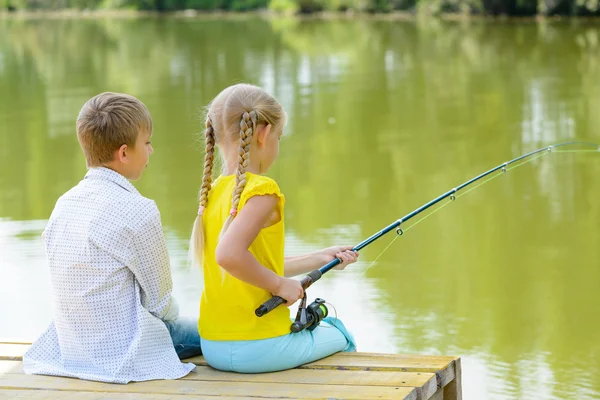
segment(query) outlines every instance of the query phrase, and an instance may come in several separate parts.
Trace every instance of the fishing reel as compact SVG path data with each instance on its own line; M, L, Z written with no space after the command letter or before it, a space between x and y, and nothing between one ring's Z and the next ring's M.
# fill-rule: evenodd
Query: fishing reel
M314 330L319 324L328 314L328 310L325 304L325 299L317 298L310 305L306 306L307 300L305 292L298 310L295 321L291 326L291 331L296 333L306 329L310 331Z

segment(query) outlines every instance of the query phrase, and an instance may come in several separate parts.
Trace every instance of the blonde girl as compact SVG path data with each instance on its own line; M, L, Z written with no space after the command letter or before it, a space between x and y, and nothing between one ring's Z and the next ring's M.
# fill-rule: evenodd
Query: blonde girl
M210 103L207 114L205 135L206 151L202 184L199 196L200 205L191 240L191 251L197 261L202 264L205 284L201 299L199 329L203 354L208 363L216 369L246 373L266 372L287 369L322 358L340 351L355 351L355 340L339 320L327 319L313 331L290 333L290 313L286 307L280 307L261 318L255 316L254 309L273 295L282 296L290 306L303 296L303 289L297 280L288 278L316 269L337 257L341 259L340 269L357 260L358 254L348 246L334 247L300 257L284 258L284 197L275 181L264 175L278 156L279 142L287 116L281 105L270 95L261 88L246 84L238 84L225 89ZM222 175L212 182L215 147L218 147L224 163Z

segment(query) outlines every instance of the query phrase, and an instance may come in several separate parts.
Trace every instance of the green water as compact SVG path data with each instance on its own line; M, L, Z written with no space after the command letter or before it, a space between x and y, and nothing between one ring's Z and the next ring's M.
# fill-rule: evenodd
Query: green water
M242 80L262 85L278 97L291 116L278 160L271 172L286 194L287 247L291 255L335 244L358 242L441 193L494 166L536 148L567 140L600 141L600 26L594 22L511 22L269 21L251 17L230 19L0 19L0 337L34 339L51 319L50 287L40 234L57 198L85 175L84 160L74 134L74 119L85 100L107 90L131 93L143 100L154 116L154 149L149 169L136 186L160 207L172 261L175 292L185 315L197 312L201 281L198 272L187 267L187 241L197 207L196 197L202 171L201 109L223 87ZM600 270L598 261L600 254L600 153L548 155L488 183L439 211L397 240L365 274L365 270L394 237L392 233L361 252L361 262L342 272L333 272L308 291L310 297L325 296L355 334L361 351L462 355L465 399L591 399L600 397Z

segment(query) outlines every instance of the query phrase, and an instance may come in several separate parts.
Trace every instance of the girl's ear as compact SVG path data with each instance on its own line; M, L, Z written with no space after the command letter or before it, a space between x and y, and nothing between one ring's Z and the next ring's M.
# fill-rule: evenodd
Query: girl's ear
M268 125L258 125L256 135L258 147L262 147L266 144L268 135L270 134L271 128L271 124L266 124Z

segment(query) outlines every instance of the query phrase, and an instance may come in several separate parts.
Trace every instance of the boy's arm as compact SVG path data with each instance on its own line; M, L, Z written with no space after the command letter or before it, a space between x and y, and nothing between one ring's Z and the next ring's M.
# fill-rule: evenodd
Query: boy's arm
M142 305L151 313L161 319L171 321L178 318L178 307L172 295L172 283L169 256L158 209L154 206L148 217L134 237L133 242L134 261L130 267L142 289L141 294Z

